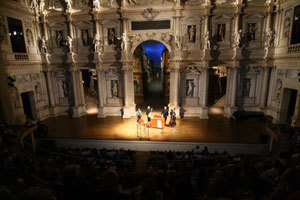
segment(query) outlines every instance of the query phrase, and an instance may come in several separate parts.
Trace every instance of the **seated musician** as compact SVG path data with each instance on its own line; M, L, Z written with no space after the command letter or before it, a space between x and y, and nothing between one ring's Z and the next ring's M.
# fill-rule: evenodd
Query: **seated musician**
M171 109L170 114L170 119L169 126L173 126L172 127L176 126L176 117L175 108L173 109Z

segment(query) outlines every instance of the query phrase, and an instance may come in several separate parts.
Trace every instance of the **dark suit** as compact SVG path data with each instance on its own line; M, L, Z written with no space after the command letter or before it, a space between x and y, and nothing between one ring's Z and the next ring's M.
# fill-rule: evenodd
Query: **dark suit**
M165 124L166 123L168 115L169 115L168 109L163 109L161 113L163 116L165 120Z

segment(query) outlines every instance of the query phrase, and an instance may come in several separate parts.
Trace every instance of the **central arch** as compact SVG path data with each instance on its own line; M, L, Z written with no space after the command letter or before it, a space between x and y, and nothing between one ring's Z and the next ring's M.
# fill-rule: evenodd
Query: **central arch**
M169 52L168 47L163 43L159 41L150 39L142 42L134 48L132 54L135 61L135 67L133 71L134 96L135 102L138 107L144 108L149 105L155 109L161 109L164 105L168 105L169 99L169 82L170 72L168 64Z

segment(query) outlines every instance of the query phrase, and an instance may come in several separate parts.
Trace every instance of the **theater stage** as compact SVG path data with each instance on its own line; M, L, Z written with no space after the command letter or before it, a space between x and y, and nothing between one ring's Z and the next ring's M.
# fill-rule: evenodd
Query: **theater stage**
M236 121L228 119L220 115L211 115L209 119L201 119L197 117L188 117L177 119L177 124L176 128L168 127L163 128L165 129L149 128L149 137L150 141L161 141L184 142L218 143L260 144L262 141L262 136L266 133L264 120L250 119L237 123ZM141 130L141 137L138 137L137 132L136 118L126 119L119 117L115 117L97 118L97 115L88 115L78 118L70 118L67 116L62 116L54 118L50 118L43 121L48 127L47 138L70 139L87 139L110 140L129 140L133 141L148 140L148 129L145 133L143 127ZM146 122L146 115L142 117Z

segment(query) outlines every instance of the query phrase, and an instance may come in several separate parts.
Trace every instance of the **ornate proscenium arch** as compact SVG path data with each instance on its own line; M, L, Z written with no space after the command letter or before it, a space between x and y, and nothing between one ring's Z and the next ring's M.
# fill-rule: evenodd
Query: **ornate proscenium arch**
M149 38L147 38L147 39L139 41L140 42L135 42L132 46L131 51L131 55L133 55L137 47L143 43L147 41L155 41L161 43L166 47L169 52L173 51L172 50L170 45L165 42L161 40Z

